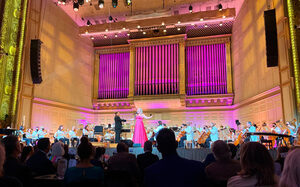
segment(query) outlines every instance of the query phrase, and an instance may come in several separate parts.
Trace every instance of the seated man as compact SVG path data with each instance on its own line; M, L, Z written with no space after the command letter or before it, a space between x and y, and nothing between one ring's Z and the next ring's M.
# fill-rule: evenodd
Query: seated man
M31 172L28 167L27 167L21 163L19 159L19 155L21 152L21 146L17 136L11 135L9 135L2 140L3 145L4 144L6 152L6 159L4 165L4 172L5 176L14 177L15 177L20 180L24 187L25 186L31 186L32 179Z
M55 174L56 172L56 170L54 166L50 160L49 159L47 155L50 149L50 143L49 138L43 138L38 141L38 151L31 156L28 160L27 162L27 166L34 172L34 175L38 176L50 174Z
M128 173L132 176L139 180L140 177L140 173L135 155L129 153L129 149L127 145L124 143L120 142L117 146L117 154L113 155L108 161L108 170L111 171L124 171Z
M201 186L205 186L205 182L204 165L200 162L186 159L179 157L176 151L178 145L176 141L174 132L170 129L161 129L157 137L158 150L162 153L163 159L157 162L145 169L144 183L146 187L153 187L151 186L159 187L163 187L167 186L178 187L186 186L191 187Z
M226 181L231 177L237 175L237 174L241 169L240 163L238 161L231 159L231 152L229 147L225 142L221 140L218 140L213 143L212 147L212 151L216 160L216 161L208 165L205 170L207 178L214 182L219 181L223 181L226 183L228 183L224 181Z
M159 159L157 155L152 154L152 142L150 141L146 141L144 144L144 152L146 152L137 156L137 160L139 167L142 173L144 170L144 169L148 167L154 163L158 161L159 161Z

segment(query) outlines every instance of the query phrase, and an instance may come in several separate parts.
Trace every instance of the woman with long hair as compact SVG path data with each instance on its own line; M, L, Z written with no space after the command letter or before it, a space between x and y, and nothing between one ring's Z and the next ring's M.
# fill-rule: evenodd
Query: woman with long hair
M136 144L140 144L143 148L144 143L148 140L144 125L143 120L144 119L148 119L152 118L152 115L150 115L150 117L145 116L141 108L138 108L137 111L137 113L135 117L136 122L135 125L133 137L133 142Z
M296 148L296 149L288 153L287 157L286 157L283 171L281 175L279 186L282 187L299 187L300 185L300 148Z
M276 186L277 182L274 173L274 165L273 160L271 156L265 146L257 142L248 142L242 146L240 154L241 172L238 173L238 175L230 178L227 185L229 187L237 187L268 186Z

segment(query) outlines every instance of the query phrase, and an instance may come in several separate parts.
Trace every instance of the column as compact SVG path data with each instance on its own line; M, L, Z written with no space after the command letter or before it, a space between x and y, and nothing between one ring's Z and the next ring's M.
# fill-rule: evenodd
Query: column
M229 94L233 93L232 82L232 70L231 53L231 45L229 40L227 43L226 41L226 64L227 80L227 93Z
M185 87L185 41L180 41L179 46L179 95L181 96L185 96L186 92Z
M100 61L99 54L98 52L95 52L94 57L94 72L93 87L93 100L97 100L98 99L98 95L99 81L99 65Z
M129 91L128 98L132 98L134 96L135 82L135 46L130 46L130 66L129 83Z

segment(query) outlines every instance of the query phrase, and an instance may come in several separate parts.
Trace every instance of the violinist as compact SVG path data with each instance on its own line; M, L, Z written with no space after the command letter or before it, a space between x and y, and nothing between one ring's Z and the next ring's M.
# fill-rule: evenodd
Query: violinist
M219 135L218 128L217 128L215 123L211 123L211 127L210 132L211 132L210 137L212 142L219 140Z
M187 139L185 130L187 126L186 124L182 124L180 132L177 138L178 141L179 139L178 147L182 147L180 148L184 147L184 143L186 139Z

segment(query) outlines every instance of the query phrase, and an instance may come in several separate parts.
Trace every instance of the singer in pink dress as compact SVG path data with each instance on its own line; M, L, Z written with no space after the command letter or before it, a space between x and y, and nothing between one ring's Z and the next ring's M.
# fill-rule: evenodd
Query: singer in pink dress
M137 111L137 114L135 118L136 122L134 130L133 138L132 140L135 144L139 144L143 147L145 142L148 140L144 125L143 121L144 117L145 119L149 119L153 116L148 117L144 115L142 110L140 107Z

